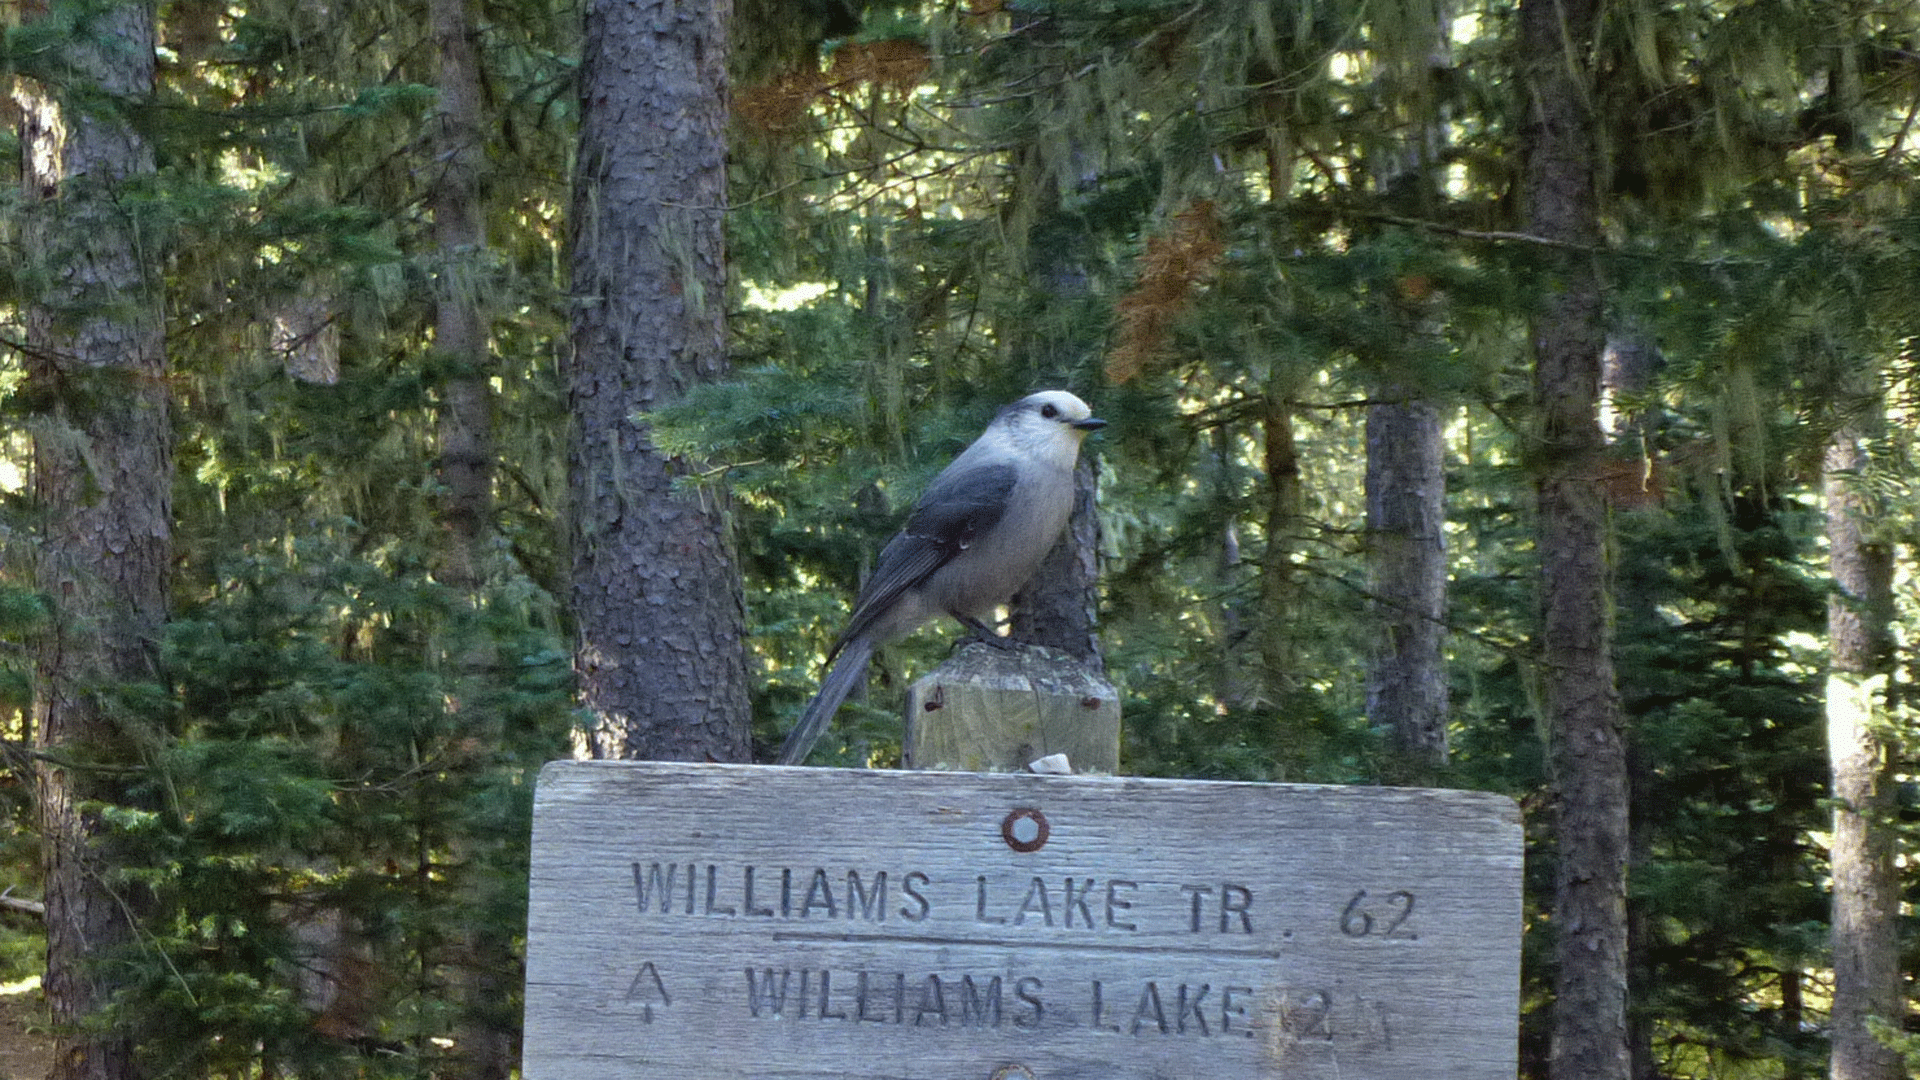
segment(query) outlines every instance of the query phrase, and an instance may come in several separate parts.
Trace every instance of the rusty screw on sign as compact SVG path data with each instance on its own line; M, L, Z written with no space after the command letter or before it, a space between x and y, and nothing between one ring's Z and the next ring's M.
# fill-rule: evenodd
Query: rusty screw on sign
M1045 816L1037 808L1015 808L1005 817L1001 825L1001 833L1004 840L1011 849L1020 853L1031 853L1043 847L1049 838L1050 826Z

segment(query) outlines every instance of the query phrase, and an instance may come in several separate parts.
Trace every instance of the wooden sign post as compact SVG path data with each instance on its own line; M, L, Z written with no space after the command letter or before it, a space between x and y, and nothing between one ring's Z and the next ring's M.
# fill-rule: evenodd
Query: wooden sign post
M524 1067L527 1080L754 1078L861 1080L1279 1080L1511 1079L1516 1067L1522 844L1518 808L1503 796L1459 791L619 762L556 762L543 770L535 800Z
M1112 774L1118 770L1121 722L1118 691L1101 673L1059 651L1024 645L1008 649L970 642L932 672L912 683L907 696L903 754L907 768L949 771L1015 771L1046 755L1065 754L1076 772Z

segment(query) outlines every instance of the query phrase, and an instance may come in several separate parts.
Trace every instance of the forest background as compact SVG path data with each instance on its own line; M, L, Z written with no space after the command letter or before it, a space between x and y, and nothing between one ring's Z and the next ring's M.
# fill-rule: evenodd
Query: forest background
M1920 330L1920 7L1867 0L1298 0L740 0L726 4L408 0L9 3L8 268L1 281L0 612L0 989L46 995L60 1076L508 1076L515 1067L532 772L561 755L766 758L804 702L861 575L921 484L1005 402L1040 386L1077 390L1111 425L1087 447L1098 506L1067 546L1099 579L1049 578L1098 628L1078 640L1123 692L1126 771L1142 775L1481 788L1520 798L1530 830L1520 1071L1528 1077L1900 1077L1913 1059L1911 887L1915 584L1914 337ZM944 634L894 648L812 763L895 765L902 680L939 662ZM642 516L677 538L633 556L613 538Z

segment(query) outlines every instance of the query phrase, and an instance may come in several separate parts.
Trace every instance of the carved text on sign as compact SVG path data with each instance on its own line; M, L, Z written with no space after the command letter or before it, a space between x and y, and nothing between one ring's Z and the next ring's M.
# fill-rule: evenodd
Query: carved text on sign
M529 1080L645 1080L656 1077L918 1080L1154 1080L1170 1076L1232 1076L1255 1080L1393 1080L1419 1074L1462 1080L1511 1080L1516 1063L1521 828L1512 801L1483 793L1061 777L904 773L613 762L550 764L537 791L529 926L525 1074Z

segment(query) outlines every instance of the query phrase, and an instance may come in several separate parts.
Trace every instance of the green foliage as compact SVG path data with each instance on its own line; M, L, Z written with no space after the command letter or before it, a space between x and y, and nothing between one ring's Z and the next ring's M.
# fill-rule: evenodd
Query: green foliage
M119 202L164 270L176 435L174 618L157 649L157 683L108 689L143 755L132 806L99 808L114 833L115 886L142 915L136 948L97 960L118 992L112 1009L91 1021L135 1030L153 1076L416 1076L457 1071L458 1036L517 1024L513 942L522 934L532 771L566 751L571 670L555 605L558 398L552 360L563 327L551 202L564 156L565 21L538 5L496 9L483 31L485 55L497 64L496 182L483 209L500 245L470 284L500 329L498 541L474 593L452 591L435 576L445 547L437 518L434 421L445 370L431 352L433 238L420 201L432 178L433 58L425 6L350 4L323 13L303 3L169 6L161 32L168 50L157 99L138 112L160 168ZM0 886L35 892L25 652L0 653L6 759L0 773ZM17 648L44 618L45 600L9 581L0 586L0 639ZM37 943L12 914L0 915L0 979L23 974ZM84 21L33 22L7 38L14 59L45 36L84 33ZM76 372L65 393L110 404L121 390ZM31 537L32 507L7 500L9 548ZM30 275L8 275L9 312L36 286ZM48 404L14 394L4 415L15 422ZM511 989L481 1001L471 988L483 981Z
M934 30L953 58L927 79L949 145L929 146L920 117L821 99L812 116L858 136L782 146L784 171L742 169L734 252L757 288L816 279L830 292L794 312L744 311L736 324L746 376L700 396L665 422L674 447L729 466L747 500L748 580L770 684L760 701L763 735L777 732L805 700L817 656L883 535L847 498L872 482L895 511L912 492L900 470L940 460L927 427L1044 378L1088 390L1112 425L1098 441L1106 560L1102 617L1109 672L1124 685L1129 769L1171 775L1369 782L1382 764L1356 685L1368 649L1356 409L1378 379L1400 380L1462 412L1449 437L1450 624L1455 710L1451 783L1507 791L1538 807L1548 791L1535 655L1526 322L1548 281L1542 249L1513 234L1523 103L1511 96L1511 6L1461 9L1475 24L1440 71L1425 8L1060 3ZM1792 2L1755 7L1630 5L1608 9L1601 56L1610 250L1602 253L1615 325L1659 343L1658 379L1620 404L1654 420L1619 451L1653 473L1660 509L1620 512L1618 669L1635 755L1636 1010L1670 1075L1805 1073L1820 1055L1816 1016L1794 1013L1781 988L1821 966L1819 660L1806 653L1824 612L1806 499L1846 370L1885 367L1912 333L1911 215L1897 76L1866 62L1859 96L1834 115L1842 65L1912 30L1901 13L1880 12L1860 43L1829 45L1816 7ZM1168 318L1154 368L1109 387L1086 365L1126 330L1113 321L1155 235L1198 198L1218 206L1226 252ZM1545 1061L1552 818L1539 814L1529 884L1527 1069ZM1417 199L1376 181L1434 115L1450 119L1444 197ZM1305 473L1300 517L1275 518L1262 459L1280 405ZM1384 316L1409 294L1435 298L1436 333ZM1286 670L1255 644L1278 624ZM1032 360L1060 342L1077 358L1049 368ZM861 725L846 740L855 761L874 737ZM1873 481L1902 500L1898 465ZM884 183L866 190L842 179L867 169ZM1276 593L1271 552L1292 568ZM865 190L855 213L832 201Z
M1809 514L1788 502L1749 492L1736 499L1726 520L1700 512L1640 516L1623 523L1623 588L1619 657L1627 720L1634 735L1633 809L1641 853L1633 871L1633 900L1646 936L1637 945L1636 1007L1658 1030L1655 1044L1672 1047L1669 1068L1683 1074L1709 1067L1686 1048L1711 1045L1721 1063L1782 1058L1811 1065L1819 1046L1780 1001L1780 974L1813 967L1821 951L1807 932L1824 917L1818 852L1809 835L1824 827L1824 726L1817 686L1786 642L1824 628L1825 592L1804 561Z
M1514 230L1524 107L1514 92L1512 4L1464 7L1447 42L1423 5L1141 0L943 6L810 2L738 8L733 63L739 112L728 223L733 376L642 418L658 446L693 463L684 495L730 492L751 624L757 741L770 748L803 706L864 573L923 485L1004 401L1044 384L1080 391L1112 425L1096 439L1103 535L1102 638L1125 704L1127 768L1139 774L1370 784L1389 772L1361 687L1370 647L1361 411L1383 380L1426 394L1448 417L1450 784L1513 793L1530 811L1523 1070L1544 1072L1554 854L1535 613L1527 322L1548 285L1542 248ZM433 56L421 3L170 5L159 100L136 111L160 169L121 204L164 265L177 438L175 610L155 686L111 688L146 750L144 802L108 810L132 856L121 883L146 903L142 947L114 964L119 1018L166 1034L142 1045L157 1076L419 1076L460 1067L438 1043L482 1013L510 1030L516 1002L459 1003L476 941L506 953L521 924L532 768L566 751L568 674L561 533L567 304L558 275L574 100L572 7L527 2L478 4L489 113L483 264L461 283L487 310L495 376L497 542L477 596L444 585L433 425L450 371L432 342ZM1658 345L1659 373L1621 403L1646 422L1620 437L1620 467L1658 477L1651 505L1615 509L1617 668L1634 759L1634 1010L1667 1075L1811 1075L1822 1053L1816 1002L1797 1015L1788 991L1824 965L1818 638L1825 603L1812 502L1820 452L1862 370L1912 413L1920 244L1909 136L1913 12L1868 4L1851 28L1804 0L1608 6L1599 42L1610 318ZM34 891L26 643L48 609L12 570L0 587L0 885ZM933 631L891 648L816 760L852 765L898 762L897 699L949 646ZM1909 424L1894 424L1862 481L1885 498L1884 538L1915 540ZM16 75L43 77L47 45L87 31L79 16L11 29L4 56ZM0 912L0 981L30 970L31 925ZM32 508L15 492L1 505L15 568L31 555ZM15 391L0 409L19 459L34 408ZM1133 332L1129 309L1152 317L1136 368L1108 365ZM76 375L67 404L110 403L124 387ZM0 272L11 313L38 287L26 262ZM1181 221L1216 230L1166 256ZM1427 191L1395 180L1411 159L1435 181ZM296 365L308 349L334 363L323 378ZM1274 465L1297 457L1297 501ZM1444 119L1445 146L1413 148Z
M152 898L142 950L123 960L119 1017L156 1033L141 1047L158 1075L240 1075L261 1069L309 1075L413 1076L434 1069L444 1054L431 1040L451 1033L460 951L475 932L514 936L524 921L525 843L532 771L560 751L567 714L567 659L549 634L510 614L512 597L496 591L476 613L422 574L355 556L359 530L337 522L327 533L225 566L221 592L171 624L163 655L178 706L151 778L158 819L129 838L144 854L126 874ZM483 671L451 662L434 645L449 641L485 642L495 660Z
M34 898L39 877L39 842L33 826L33 790L28 738L32 693L32 669L23 647L46 621L49 607L42 595L10 583L0 583L0 892L22 899ZM13 983L38 974L44 964L44 938L40 921L29 913L0 907L0 983Z

